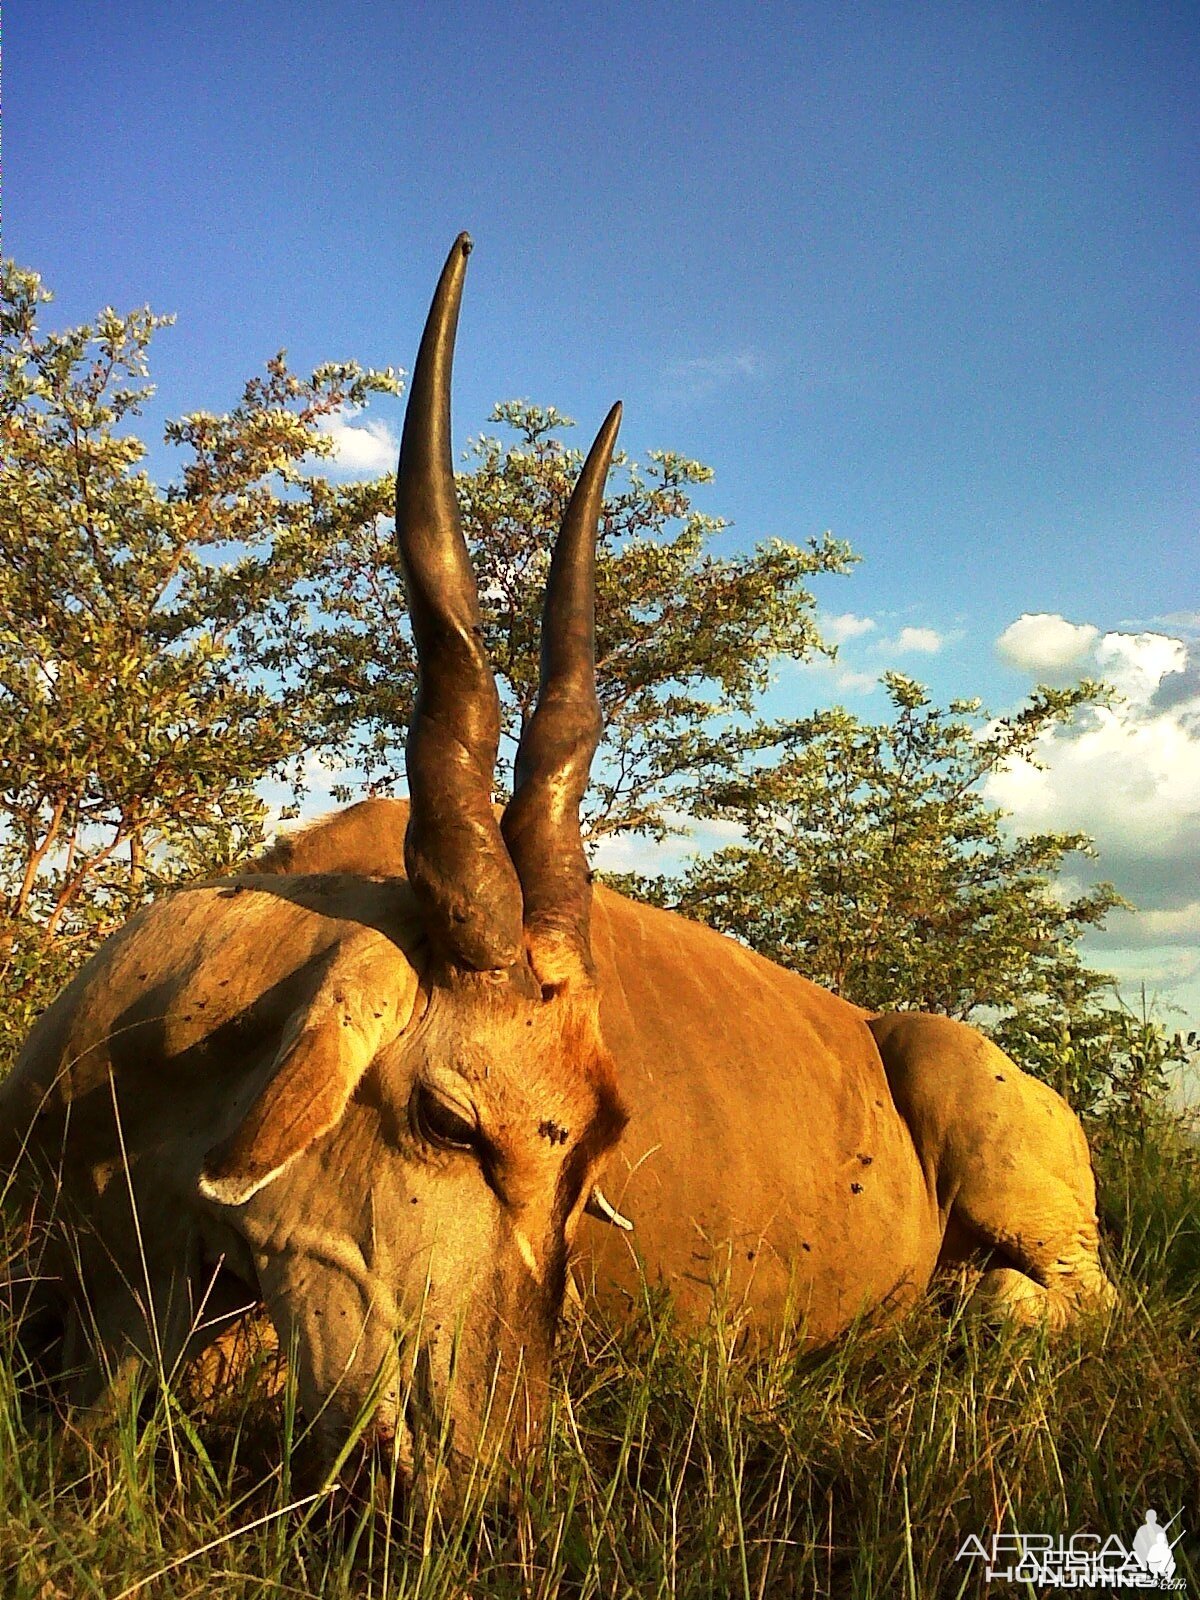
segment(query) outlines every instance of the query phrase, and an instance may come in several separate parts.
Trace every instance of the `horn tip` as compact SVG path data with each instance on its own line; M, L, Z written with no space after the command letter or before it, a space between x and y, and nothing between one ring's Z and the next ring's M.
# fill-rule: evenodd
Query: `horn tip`
M610 451L615 447L616 438L621 424L623 412L623 404L619 400L612 405L596 437L596 447L606 449Z
M470 234L466 231L461 231L455 242L455 248L460 251L464 257L469 256L474 247L474 242Z

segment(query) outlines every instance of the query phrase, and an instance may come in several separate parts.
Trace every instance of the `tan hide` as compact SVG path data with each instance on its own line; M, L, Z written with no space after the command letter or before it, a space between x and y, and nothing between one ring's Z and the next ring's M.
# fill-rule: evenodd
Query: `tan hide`
M619 1307L637 1293L641 1276L670 1288L685 1315L706 1317L715 1292L763 1329L800 1315L815 1338L829 1337L864 1310L906 1302L925 1288L935 1267L978 1255L989 1267L980 1298L1000 1311L1062 1323L1076 1308L1108 1304L1112 1291L1099 1265L1094 1186L1088 1149L1077 1119L1059 1096L1022 1072L972 1028L941 1018L906 1012L876 1018L704 927L600 889L593 900L592 943L601 992L601 1027L631 1120L602 1177L604 1197L635 1224L630 1234L587 1216L576 1239L576 1277L589 1291ZM282 841L261 860L272 870L402 871L406 805L370 799Z
M591 1012L570 996L530 1001L481 975L475 988L426 989L422 915L405 882L358 875L398 869L406 807L373 800L290 840L238 879L177 891L138 915L99 952L36 1026L15 1072L0 1088L0 1156L36 1226L50 1195L82 1238L89 1311L114 1362L128 1345L172 1361L204 1343L212 1316L233 1310L257 1284L281 1329L301 1332L309 1405L321 1408L344 1363L355 1384L337 1426L344 1427L397 1333L433 1293L441 1326L516 1340L540 1385L562 1289L561 1239L574 1240L576 1280L617 1308L640 1293L640 1274L672 1290L684 1315L703 1320L719 1297L764 1332L797 1317L816 1340L921 1294L937 1264L981 1252L990 1305L1056 1322L1112 1296L1099 1264L1094 1191L1086 1143L1071 1111L968 1027L911 1013L874 1018L712 931L598 888L591 920L602 1035L630 1121L614 1149L622 1118ZM412 1119L420 1083L470 1096L490 1131L499 1164L483 1172L469 1150L430 1157ZM595 1181L634 1225L631 1235L580 1213ZM56 1299L70 1301L71 1262L52 1248L45 1259ZM159 1348L148 1347L139 1283L153 1280ZM479 1371L464 1415L483 1415L489 1378ZM444 1332L430 1384L446 1386L450 1347ZM64 1357L87 1346L87 1328L72 1325ZM333 1308L357 1332L331 1342ZM130 1190L136 1197L142 1231L131 1226Z

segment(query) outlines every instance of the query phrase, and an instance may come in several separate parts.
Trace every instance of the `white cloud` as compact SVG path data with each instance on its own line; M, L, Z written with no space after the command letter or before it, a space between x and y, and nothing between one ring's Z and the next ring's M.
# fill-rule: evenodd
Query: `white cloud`
M1115 974L1129 998L1142 982L1195 1012L1200 1001L1200 901L1196 897L1200 851L1200 649L1169 633L1114 630L1104 634L1091 624L1074 624L1055 614L1025 615L1001 634L997 649L1011 663L1041 678L1092 676L1108 681L1121 696L1113 705L1084 711L1072 726L1048 731L1037 743L1034 762L1017 762L987 780L985 798L1008 811L1018 831L1083 831L1095 839L1100 857L1084 874L1091 883L1107 877L1139 910L1137 915L1114 911L1106 928L1086 941L1097 966Z
M693 855L712 853L725 847L745 843L745 833L736 821L721 819L695 819L685 813L668 809L665 820L684 831L660 843L634 835L603 836L590 854L595 867L607 872L635 872L647 875L679 873L684 870Z
M630 835L601 837L590 853L592 864L598 870L615 873L630 872L651 875L664 871L662 848L650 840Z
M906 626L901 629L895 640L881 644L878 648L896 654L937 654L942 648L945 639L934 628Z
M838 689L850 694L863 694L871 692L878 686L879 680L878 675L849 669L836 671L834 681Z
M822 702L827 701L830 690L849 695L867 694L878 688L880 679L876 671L864 671L845 664L840 654L835 661L826 656L814 655L801 662L789 661L781 664L776 681L784 691L803 684L799 691L806 696L816 693ZM791 707L781 708L781 714L792 714Z
M284 817L280 814L294 804L291 785L275 779L262 785L259 792L267 807L264 827L268 842L276 835L284 836L341 807L342 803L334 798L332 791L334 787L345 783L354 776L346 762L332 753L320 754L311 751L303 758L301 771L304 794L298 817Z
M1200 944L1200 899L1194 899L1184 904L1169 908L1145 910L1134 913L1117 911L1111 914L1103 937L1120 946L1165 946L1184 943Z
M660 401L693 401L707 398L727 386L759 376L764 368L761 356L751 348L739 351L684 359L669 363L664 370L658 396Z
M1066 664L1072 649L1077 670L1091 672L1112 684L1122 697L1111 706L1092 708L1069 727L1051 729L1041 736L1031 761L1018 761L987 780L987 798L1011 813L1020 830L1083 830L1097 841L1102 872L1112 870L1119 889L1155 916L1174 916L1175 923L1161 925L1164 937L1193 937L1182 916L1181 895L1195 883L1200 846L1200 679L1184 641L1164 634L1108 632L1044 614L1024 617L1000 637L1014 647L1008 653L1032 672Z
M1078 662L1092 650L1100 636L1100 630L1091 624L1076 625L1055 613L1026 613L1006 628L996 642L997 651L1010 665L1029 672L1056 674Z
M1200 710L1200 644L1163 632L1113 630L1103 634L1092 624L1072 624L1057 613L1025 614L1008 626L996 641L997 651L1009 664L1032 674L1070 679L1089 674L1107 681L1131 706L1164 709L1196 702Z
M1194 1002L1195 986L1200 976L1200 949L1195 942L1145 944L1111 947L1088 940L1090 955L1093 966L1114 976L1127 1004L1136 1006L1140 998L1139 990L1144 984L1147 1000L1164 999L1170 1004L1180 1006L1184 1016L1166 1014L1163 1018L1171 1031L1182 1023L1194 1025L1198 1017Z
M987 798L1013 813L1021 829L1081 829L1095 837L1103 855L1186 856L1200 844L1200 736L1172 712L1155 713L1138 704L1092 710L1079 728L1044 733L1035 752L1041 767L1022 760L988 779Z
M841 644L852 638L861 636L876 629L877 625L874 619L867 617L860 617L853 613L844 613L836 615L819 617L818 624L821 634L827 641L836 644Z
M1183 671L1187 664L1187 647L1181 640L1160 634L1144 632L1135 635L1113 632L1105 635L1095 647L1094 658L1103 678L1134 704L1148 699L1159 687L1164 677Z
M398 442L384 422L374 419L359 423L351 419L358 414L350 409L319 419L317 430L333 443L333 456L318 459L324 468L349 475L376 476L394 469L398 454Z

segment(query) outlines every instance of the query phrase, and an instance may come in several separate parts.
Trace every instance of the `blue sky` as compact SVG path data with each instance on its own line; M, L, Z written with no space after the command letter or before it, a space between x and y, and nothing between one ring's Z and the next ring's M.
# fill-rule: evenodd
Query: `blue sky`
M845 645L836 669L782 673L774 704L842 700L864 716L883 709L872 679L886 665L912 671L940 696L976 693L1003 710L1037 679L1106 670L1127 692L1123 711L1047 746L1048 774L1013 773L995 791L1024 825L1092 828L1117 886L1148 909L1139 924L1118 918L1097 956L1200 1013L1200 612L1195 429L1199 11L1187 4L792 5L400 5L260 1L255 7L41 2L6 10L4 251L44 274L62 324L145 301L180 318L155 346L161 415L231 405L244 378L282 344L299 368L337 356L408 366L438 264L460 227L476 236L457 370L458 437L478 430L495 399L518 395L559 406L590 431L616 396L625 400L624 446L675 448L716 468L702 508L733 520L729 544L834 531L865 558L851 578L822 585L820 603Z

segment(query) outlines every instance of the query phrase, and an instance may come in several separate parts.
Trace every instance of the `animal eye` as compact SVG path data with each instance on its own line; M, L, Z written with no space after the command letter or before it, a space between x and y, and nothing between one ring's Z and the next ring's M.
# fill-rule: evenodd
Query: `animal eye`
M417 1130L426 1140L439 1147L463 1150L476 1148L478 1140L477 1123L424 1084L418 1084L412 1102L414 1119Z

